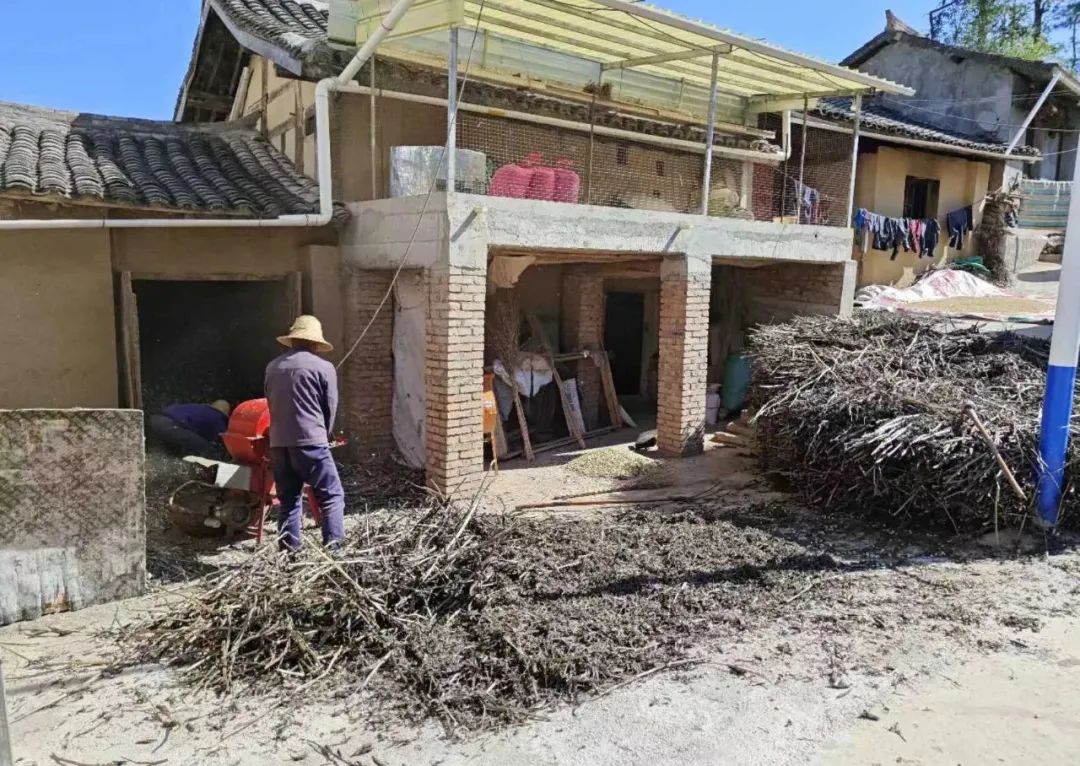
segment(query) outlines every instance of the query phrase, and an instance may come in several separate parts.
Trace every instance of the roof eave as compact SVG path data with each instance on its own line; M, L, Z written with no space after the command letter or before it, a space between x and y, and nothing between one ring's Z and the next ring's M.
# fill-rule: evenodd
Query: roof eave
M1009 154L976 149L948 143L873 131L872 129L862 128L859 136L889 143L894 143L932 149L942 152L989 159L1030 163L1041 161L1042 155L1023 155ZM811 116L806 122L807 126L849 134L853 133L853 127L849 126L846 121L834 120ZM803 121L801 115L793 116L793 120L800 125Z
M1053 73L1059 77L1058 82L1076 96L1080 98L1080 80L1071 72L1058 65L1054 65Z

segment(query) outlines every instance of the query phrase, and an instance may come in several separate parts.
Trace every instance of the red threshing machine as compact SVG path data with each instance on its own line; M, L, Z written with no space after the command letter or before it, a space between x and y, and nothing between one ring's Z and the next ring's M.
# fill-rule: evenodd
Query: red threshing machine
M270 414L267 399L261 398L242 402L231 413L227 430L221 437L226 450L235 462L226 462L191 456L183 459L194 467L195 478L184 483L173 492L169 499L167 512L169 520L185 532L194 536L222 536L231 537L244 533L252 534L261 543L267 513L278 502L269 457ZM321 521L319 507L310 486L305 491L311 513L317 524ZM338 439L330 446L337 447L345 443Z

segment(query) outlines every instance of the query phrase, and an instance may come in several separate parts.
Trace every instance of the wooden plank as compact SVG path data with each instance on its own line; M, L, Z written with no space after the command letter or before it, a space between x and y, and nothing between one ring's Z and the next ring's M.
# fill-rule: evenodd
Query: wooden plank
M553 441L544 443L533 448L535 453L539 453L548 451L576 443L573 437L565 437ZM617 428L609 426L596 429L585 434L585 438L589 439L619 430ZM505 460L513 459L521 456L521 451L519 450L500 457Z
M535 456L521 400L520 392L514 374L509 374L514 402L514 406L522 436L524 453L527 460L531 462L535 460Z
M270 100L269 95L269 61L265 58L260 58L260 84L261 88L260 109L261 113L260 118L260 130L264 138L268 137L269 125L269 104Z
M140 345L137 303L133 289L131 272L121 272L119 284L119 297L121 320L120 324L122 369L124 400L127 407L134 409L143 409L141 378Z
M606 399L612 426L621 428L624 424L621 415L621 409L618 400L613 380L608 356L606 352L593 352L599 365L601 380Z
M289 274L285 277L286 287L287 313L288 321L291 323L293 319L302 314L302 272L294 272Z
M293 163L299 173L303 174L305 170L305 138L304 125L305 121L302 88L302 83L296 80L294 94L294 132Z
M552 351L538 319L533 312L526 312L526 317L532 333L540 344L543 356L551 368L558 390L566 424L571 436L576 440L583 450L586 446L584 439L575 419L572 414L570 404L563 386L563 382L553 358Z
M495 454L497 459L505 459L509 453L509 449L507 439L503 425L501 416L497 415L496 419L494 435L494 444Z

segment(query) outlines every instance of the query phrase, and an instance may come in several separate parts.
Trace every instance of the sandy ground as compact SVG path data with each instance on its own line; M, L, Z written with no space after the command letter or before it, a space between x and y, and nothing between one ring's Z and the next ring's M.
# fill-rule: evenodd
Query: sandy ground
M116 646L109 631L165 607L191 586L163 587L146 597L0 629L0 650L6 662L10 714L18 764L323 764L404 765L445 764L611 764L903 764L1073 763L1080 744L1080 620L1075 598L1080 590L1080 552L1016 555L1013 539L994 551L978 543L847 533L848 524L801 513L795 526L764 515L745 516L745 495L735 495L731 519L770 535L797 540L853 565L834 576L845 579L842 601L824 610L815 593L796 592L783 599L789 617L765 625L748 613L746 630L727 640L702 642L694 653L705 662L685 672L673 670L634 681L597 698L550 710L526 725L460 740L448 740L438 726L388 728L371 723L372 699L311 694L305 700L226 698L184 686L171 670L144 666L115 673L108 664ZM737 459L731 451L713 450L696 460L699 467ZM1041 539L1026 539L1025 545L1039 550Z
M656 764L843 764L1073 764L1080 749L1080 548L1063 548L1047 556L1042 538L1008 539L992 549L983 541L946 541L893 534L866 534L844 521L801 513L795 526L768 516L766 502L785 499L762 482L745 451L710 447L703 456L661 464L656 485L703 493L708 502L731 507L732 521L846 561L841 600L825 609L816 597L829 583L783 598L785 618L770 623L745 614L746 629L729 638L701 641L694 652L703 664L640 678L593 699L545 711L528 724L458 740L448 739L440 726L375 725L371 698L322 694L254 700L240 696L222 699L183 684L175 672L155 665L114 671L115 631L184 597L191 575L244 560L253 542L186 541L152 518L154 589L145 597L0 629L16 763L25 766L131 764L433 766L437 764L652 766ZM487 511L572 495L625 488L629 483L583 476L566 467L577 451L545 453L532 467L508 462L491 481ZM554 516L613 513L612 507L555 509ZM624 450L634 432L608 435L600 444ZM753 503L765 511L746 515Z

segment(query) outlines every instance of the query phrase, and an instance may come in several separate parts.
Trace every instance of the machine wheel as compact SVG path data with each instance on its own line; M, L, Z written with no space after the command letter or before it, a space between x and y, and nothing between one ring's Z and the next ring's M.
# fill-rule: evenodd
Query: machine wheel
M260 503L248 493L219 488L199 481L189 481L175 490L169 500L166 516L168 520L187 535L200 538L232 538L246 533L248 529L257 519Z

